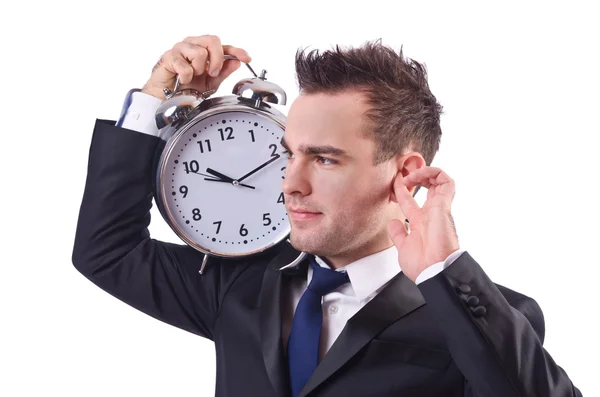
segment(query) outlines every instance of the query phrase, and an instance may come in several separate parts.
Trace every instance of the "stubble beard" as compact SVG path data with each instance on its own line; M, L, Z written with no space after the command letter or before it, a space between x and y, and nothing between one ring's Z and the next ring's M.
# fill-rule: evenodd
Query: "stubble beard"
M342 220L335 225L330 225L319 228L313 228L313 230L304 230L300 227L292 225L290 236L290 243L296 250L321 257L333 257L345 252L355 246L358 237L354 230L350 225L350 220ZM347 227L341 227L337 225L344 225Z
M353 258L365 254L369 254L369 247L388 235L383 225L387 225L386 219L383 213L372 208L363 208L362 211L354 211L351 216L343 216L330 223L315 225L309 228L291 224L290 243L296 250L324 258Z

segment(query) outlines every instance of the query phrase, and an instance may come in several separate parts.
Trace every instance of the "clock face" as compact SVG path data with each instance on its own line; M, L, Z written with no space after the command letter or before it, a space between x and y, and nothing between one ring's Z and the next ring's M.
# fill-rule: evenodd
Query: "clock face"
M281 187L287 162L287 155L280 143L285 129L267 116L241 111L228 111L211 115L200 120L185 130L169 148L163 164L162 191L165 206L174 229L187 243L213 254L225 256L243 256L259 251L286 238L290 230Z

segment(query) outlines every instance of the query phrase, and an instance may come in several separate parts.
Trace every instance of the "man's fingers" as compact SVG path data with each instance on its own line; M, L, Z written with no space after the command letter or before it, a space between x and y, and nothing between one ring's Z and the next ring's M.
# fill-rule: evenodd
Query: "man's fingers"
M225 54L236 56L239 60L245 63L249 63L252 59L249 55L244 49L235 47L230 45L223 45L223 49Z
M183 42L205 48L208 53L207 60L209 64L208 70L209 74L213 77L219 76L226 63L235 62L237 61L229 61L225 62L224 55L226 54L235 56L242 62L249 63L252 59L244 49L228 45L222 45L220 38L216 36L205 35L207 36L187 37Z
M387 228L388 234L390 238L396 247L400 247L405 239L408 235L408 233L405 227L403 222L397 219L392 219L388 224Z
M217 87L229 76L240 67L240 61L234 60L226 60L223 67L220 72L218 76L213 78L213 83L210 85Z
M394 189L394 194L400 206L403 213L407 216L409 220L413 218L413 214L420 209L419 205L409 191L405 184L406 178L403 178L402 175L398 175L395 180L393 185Z
M176 44L170 54L172 58L173 70L176 64L178 69L187 70L188 68L182 65L180 61L174 59L179 56L192 65L194 77L200 75L206 72L210 73L213 70L215 61L210 62L210 50L198 44L194 44L189 41L195 41L189 38L187 40ZM240 67L240 61L247 62L252 60L245 50L231 46L223 46L223 54L235 55L241 61L233 60L223 60L223 65L214 81L213 85L217 86L237 69ZM190 83L189 79L188 72L184 72L184 76L180 76L180 81L184 84ZM203 40L195 40L200 43Z
M208 52L208 60L210 63L209 70L209 74L213 77L218 75L223 65L224 57L224 50L220 39L216 36L207 35L205 36L193 37L189 37L183 40L186 42L200 46L206 48Z
M450 205L455 195L455 181L447 174L439 168L426 166L416 170L402 179L402 183L406 189L410 189L415 186L420 185L429 190L427 198L433 197L433 193L435 190L435 196L444 200Z
M174 73L179 75L179 80L181 84L188 84L193 78L194 74L194 70L193 68L181 54L175 54L170 58L170 62L168 64L167 69L171 69Z
M404 178L404 182L405 186L409 189L414 186L420 185L428 189L432 186L440 185L446 183L453 183L452 179L443 171L439 168L426 166L416 170L412 172Z
M211 89L217 89L220 83L240 66L240 61L248 63L252 60L245 50L228 45L223 46L219 37L210 35L191 36L176 44L169 50L164 53L153 68L151 76L141 91L164 100L164 87L172 87L178 75L181 85L191 85L201 92ZM240 60L224 60L225 54L233 55ZM197 79L194 77L208 74Z
M209 70L209 74L214 77L218 76L223 66L224 58L224 51L221 42L219 38L215 36L211 36L208 47L209 55L209 64L210 62Z
M186 42L180 42L175 45L174 50L178 50L183 58L189 63L190 63L194 70L194 76L203 74L206 70L206 66L209 54L207 49L199 45L194 44Z
M251 58L246 51L240 48L235 47L228 45L224 45L223 50L225 54L234 56L239 60L226 59L224 62L220 72L218 76L214 78L214 85L218 86L235 71L239 68L242 62L249 63L251 60Z

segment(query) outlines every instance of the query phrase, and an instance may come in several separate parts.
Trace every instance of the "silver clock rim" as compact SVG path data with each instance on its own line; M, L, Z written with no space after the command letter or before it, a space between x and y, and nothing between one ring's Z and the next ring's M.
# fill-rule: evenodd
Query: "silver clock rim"
M234 254L213 250L194 241L179 227L169 207L166 203L166 191L164 182L166 174L167 161L180 138L184 134L192 127L206 118L223 112L232 111L244 112L267 117L273 121L285 131L285 116L276 109L266 104L258 108L253 106L254 101L250 102L235 96L213 98L203 101L190 116L189 120L169 138L161 153L158 161L155 194L157 205L162 216L174 233L187 244L201 253L224 258L234 258L247 257L262 253L286 240L291 232L291 224L287 224L285 233L279 238L262 248L244 253Z

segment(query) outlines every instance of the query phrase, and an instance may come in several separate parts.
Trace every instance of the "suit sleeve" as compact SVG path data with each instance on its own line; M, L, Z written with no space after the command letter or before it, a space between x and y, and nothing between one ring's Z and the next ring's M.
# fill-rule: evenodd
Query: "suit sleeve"
M466 379L465 396L472 397L492 396L497 397L581 397L581 393L573 384L563 369L555 363L543 346L544 334L544 321L541 309L533 299L523 296L510 303L500 289L487 277L480 265L465 251L453 264L436 276L418 285L428 305L433 309L440 326L445 334L450 352L454 360Z
M188 246L162 242L151 238L148 229L153 196L153 166L157 153L165 143L157 137L123 128L116 127L114 121L96 120L89 153L87 176L76 230L72 259L75 268L100 288L133 307L159 320L206 338L213 339L213 327L222 301L229 287L245 267L239 263L220 266L220 259L211 257L203 274L199 275L203 254Z

